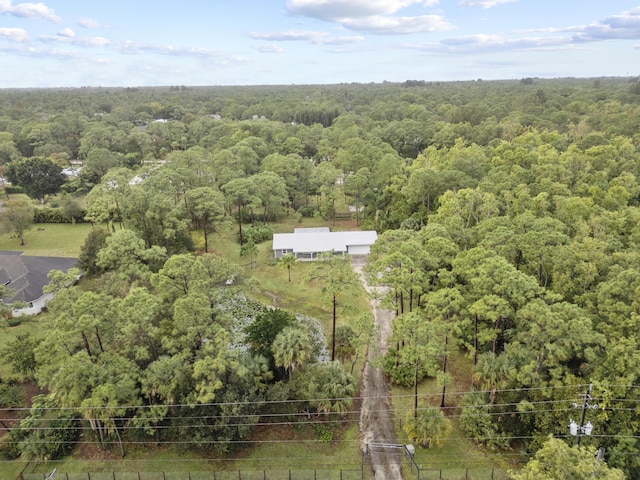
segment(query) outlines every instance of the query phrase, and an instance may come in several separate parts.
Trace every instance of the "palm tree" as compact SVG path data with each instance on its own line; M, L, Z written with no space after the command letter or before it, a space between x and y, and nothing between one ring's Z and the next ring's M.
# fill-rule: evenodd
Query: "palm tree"
M342 325L337 327L336 332L336 345L335 354L338 360L344 363L348 359L350 360L356 353L356 347L354 344L356 334L350 325Z
M296 326L285 327L276 337L272 345L272 349L276 366L280 366L285 368L290 378L296 367L303 363L309 358L312 350L311 342L308 334L303 328Z
M295 264L297 261L296 257L292 254L289 253L282 256L279 261L282 268L286 268L288 272L288 281L291 282L291 269Z
M336 413L343 415L352 407L353 403L352 397L356 391L356 387L352 375L344 371L343 366L337 361L332 362L313 364L313 369L305 368L305 377L309 371L309 381L308 393L312 403L316 408L319 413Z
M261 354L252 355L247 353L242 358L243 365L247 370L253 381L257 391L263 391L267 388L265 383L273 379L273 373L269 368L269 360Z
M422 447L429 448L432 446L441 446L450 433L452 428L450 421L443 413L440 409L429 407L430 408L421 409L416 417L409 417L403 427L403 429L411 441L415 442L419 442Z
M487 352L478 356L477 363L474 369L473 379L479 383L481 388L490 392L489 402L492 406L495 400L497 390L505 387L508 380L509 370L508 360L505 355L497 355L492 352Z

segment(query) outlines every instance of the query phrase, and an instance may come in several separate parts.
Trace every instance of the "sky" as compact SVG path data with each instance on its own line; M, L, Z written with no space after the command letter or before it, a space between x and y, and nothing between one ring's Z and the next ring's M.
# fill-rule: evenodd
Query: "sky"
M612 76L635 76L640 74L640 0L172 0L47 0L38 3L15 0L0 0L0 88L108 86L221 85L272 85L401 82L407 80L439 81Z

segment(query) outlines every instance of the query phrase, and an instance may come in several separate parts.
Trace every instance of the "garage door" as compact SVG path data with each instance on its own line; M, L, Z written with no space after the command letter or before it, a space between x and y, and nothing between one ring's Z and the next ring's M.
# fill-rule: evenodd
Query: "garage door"
M348 253L352 255L366 255L370 253L370 246L368 245L355 245L351 246L348 246Z

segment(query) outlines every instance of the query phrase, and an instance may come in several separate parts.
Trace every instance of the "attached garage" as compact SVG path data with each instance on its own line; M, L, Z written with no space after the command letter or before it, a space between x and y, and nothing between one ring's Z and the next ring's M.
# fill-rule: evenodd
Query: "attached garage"
M370 252L370 245L350 245L346 248L348 248L348 253L351 255L368 255Z

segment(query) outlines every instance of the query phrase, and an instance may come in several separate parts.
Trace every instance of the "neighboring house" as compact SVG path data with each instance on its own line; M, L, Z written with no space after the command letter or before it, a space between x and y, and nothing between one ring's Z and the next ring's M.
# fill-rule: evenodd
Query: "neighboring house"
M52 270L60 270L65 272L76 265L78 259L74 258L50 257L23 256L21 251L0 251L0 283L6 286L13 291L14 297L0 299L3 303L10 304L17 301L28 303L28 307L14 310L12 315L17 316L28 314L36 314L42 311L47 301L51 300L52 294L43 294L43 289L49 282L48 273Z
M370 253L370 247L377 239L377 233L373 231L351 231L331 232L328 227L321 228L296 228L293 233L273 235L273 249L275 258L280 258L286 254L292 254L298 259L314 260L322 252L334 252L339 254L360 255L366 255Z

